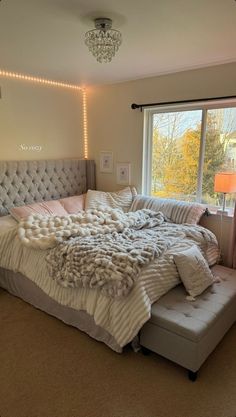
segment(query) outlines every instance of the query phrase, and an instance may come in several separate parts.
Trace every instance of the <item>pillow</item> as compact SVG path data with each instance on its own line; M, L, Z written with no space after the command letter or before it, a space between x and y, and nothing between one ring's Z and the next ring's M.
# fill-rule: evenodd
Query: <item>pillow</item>
M48 201L21 206L10 209L10 214L18 221L23 218L27 218L30 214L55 215L62 216L68 216L68 215L67 211L66 211L58 200L50 200L52 201Z
M82 195L73 196L61 199L59 201L65 210L70 214L75 214L79 212L80 211L84 210L85 204L85 198L86 194L82 194Z
M168 199L139 195L134 198L130 211L135 211L143 208L147 208L156 211L160 211L171 221L178 224L188 223L189 224L197 224L205 210L204 206L198 203L191 203L172 199Z
M86 197L85 204L85 209L99 208L101 206L107 206L113 208L119 208L126 212L130 209L133 199L137 194L135 187L129 188L131 187L127 187L117 192L107 192L91 190L88 190Z
M214 282L214 278L206 260L204 258L199 249L195 244L190 248L185 250L174 255L174 261L176 265L181 279L184 285L187 292L193 297L199 295Z
M12 228L14 228L17 224L15 220L9 215L4 216L0 217L0 235L4 233Z

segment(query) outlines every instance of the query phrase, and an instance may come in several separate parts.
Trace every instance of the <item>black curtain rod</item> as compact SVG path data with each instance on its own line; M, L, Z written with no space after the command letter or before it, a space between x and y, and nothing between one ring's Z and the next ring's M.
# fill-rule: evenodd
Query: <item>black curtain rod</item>
M220 97L215 97L198 99L184 100L168 102L149 103L141 104L132 103L131 106L132 109L136 109L140 108L142 112L142 108L146 107L150 107L168 105L181 104L199 102L206 102L214 100L215 100L236 99L236 96L224 96Z

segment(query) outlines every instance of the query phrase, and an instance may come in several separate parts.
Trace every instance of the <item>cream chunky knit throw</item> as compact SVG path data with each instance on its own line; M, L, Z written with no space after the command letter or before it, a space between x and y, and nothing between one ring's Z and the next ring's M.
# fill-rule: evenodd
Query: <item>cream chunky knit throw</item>
M124 213L117 209L107 209L101 210L93 209L66 217L58 217L34 215L20 223L18 232L20 238L25 245L43 249L53 248L46 257L50 276L64 287L75 287L80 286L92 288L97 287L105 294L114 297L119 297L128 294L138 276L141 267L152 260L166 248L166 243L161 239L154 239L152 228L163 223L164 219L163 214L145 209L128 213Z
M93 209L82 211L76 215L60 216L47 216L36 214L20 221L18 229L18 234L20 239L24 245L44 250L55 247L58 243L67 240L71 237L83 237L101 234L109 234L115 232L122 232L125 228L129 227L137 229L144 227L153 227L163 222L164 218L162 213L144 209L133 212L125 213L118 209L111 209L104 206L99 209Z
M149 229L139 230L134 230L126 228L122 233L101 234L94 236L88 236L84 238L74 238L60 244L49 252L47 258L50 276L54 278L58 283L65 287L80 287L99 288L103 294L113 297L119 297L127 295L138 278L141 268L156 257L160 256L167 248L168 244L163 238L155 236L154 231Z

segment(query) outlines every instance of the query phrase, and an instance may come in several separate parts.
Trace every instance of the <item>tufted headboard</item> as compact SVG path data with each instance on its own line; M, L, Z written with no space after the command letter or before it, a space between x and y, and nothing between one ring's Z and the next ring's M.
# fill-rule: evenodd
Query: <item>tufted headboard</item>
M94 161L90 160L69 159L61 160L45 160L23 161L0 161L0 216L8 214L10 208L36 202L56 199L73 195L78 195L86 192L88 188L95 189L95 166Z

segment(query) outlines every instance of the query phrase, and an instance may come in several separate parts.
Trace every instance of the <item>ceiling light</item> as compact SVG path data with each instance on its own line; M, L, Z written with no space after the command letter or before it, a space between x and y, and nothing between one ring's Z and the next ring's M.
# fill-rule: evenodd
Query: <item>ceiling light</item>
M115 55L119 48L122 42L122 36L120 32L116 30L112 29L112 20L108 18L97 18L94 20L95 24L95 29L89 31L85 33L85 43L98 62L102 63L106 63L110 62Z

